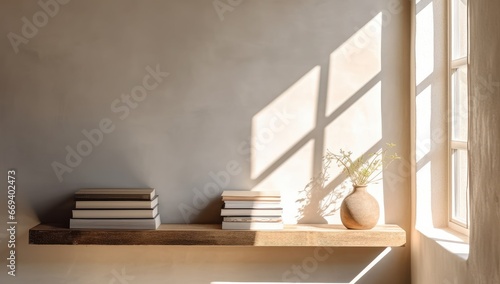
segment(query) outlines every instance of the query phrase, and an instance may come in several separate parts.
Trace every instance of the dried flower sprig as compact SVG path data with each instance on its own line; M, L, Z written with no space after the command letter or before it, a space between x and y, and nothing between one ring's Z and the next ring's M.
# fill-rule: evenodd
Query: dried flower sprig
M365 157L365 155L353 160L351 151L345 151L340 148L340 154L336 154L328 151L324 158L328 162L335 161L339 167L343 168L343 173L345 173L351 181L354 186L363 186L380 181L382 179L380 175L384 169L388 167L394 160L400 159L400 156L396 153L389 154L388 151L397 145L393 143L386 143L387 147L370 154Z

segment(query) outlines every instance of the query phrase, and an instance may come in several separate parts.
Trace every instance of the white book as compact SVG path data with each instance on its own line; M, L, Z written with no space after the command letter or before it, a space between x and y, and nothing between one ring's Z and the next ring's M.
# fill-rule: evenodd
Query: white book
M153 218L158 215L158 206L154 207L156 208L150 209L130 209L126 210L118 209L82 209L78 210L76 209L72 211L73 215L73 218L89 218L87 219L108 218L108 219L117 218L127 219L134 218Z
M128 188L124 189L116 188L85 188L79 190L75 192L74 196L76 200L152 200L156 196L155 189L151 188Z
M75 201L75 208L80 209L152 209L158 205L158 195L152 200L150 201L148 200L101 200Z
M263 201L276 202L280 202L282 198L278 197L262 197L256 196L252 197L234 196L224 196L223 198L222 196L222 201Z
M282 192L278 191L223 191L222 196L225 197L231 196L234 197L280 197Z
M282 209L221 209L221 216L274 216L281 217L282 215Z
M280 223L260 222L222 222L222 229L225 230L281 230L284 228L283 223L279 222Z
M280 217L233 217L227 216L229 217L223 217L223 221L226 222L282 222L282 218Z
M161 224L160 215L158 214L155 218L147 219L70 219L70 228L73 229L126 229L137 230L135 229L144 230L153 230L158 228Z
M246 208L265 209L281 209L282 207L281 202L263 201L225 201L224 203L224 207L227 208Z

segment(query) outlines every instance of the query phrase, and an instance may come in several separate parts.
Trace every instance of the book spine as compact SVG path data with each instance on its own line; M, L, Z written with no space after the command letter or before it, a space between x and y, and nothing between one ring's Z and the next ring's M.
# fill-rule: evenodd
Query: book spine
M135 200L144 201L146 200L150 201L152 197L148 194L75 194L75 200L79 200L83 201L88 200Z

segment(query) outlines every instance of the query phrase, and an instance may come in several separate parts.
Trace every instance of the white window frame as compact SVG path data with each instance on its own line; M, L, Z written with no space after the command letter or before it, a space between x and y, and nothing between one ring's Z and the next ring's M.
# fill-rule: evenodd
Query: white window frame
M469 235L470 219L470 197L469 184L467 187L466 198L467 196L466 204L467 203L466 213L467 217L466 224L454 218L453 207L454 209L453 179L452 181L453 171L452 155L454 150L466 150L469 154L468 145L468 137L466 142L453 140L452 125L454 114L452 110L452 103L453 89L452 85L453 81L453 72L460 67L466 67L469 72L469 49L470 44L469 27L469 4L467 4L467 51L466 56L457 59L453 59L453 41L452 37L453 21L452 0L448 0L448 21L447 25L448 35L448 68L447 72L448 88L447 96L448 102L448 161L448 227L462 234ZM468 79L467 89L468 97L470 94L469 73L467 72ZM467 154L468 159L467 163L469 164L469 155Z

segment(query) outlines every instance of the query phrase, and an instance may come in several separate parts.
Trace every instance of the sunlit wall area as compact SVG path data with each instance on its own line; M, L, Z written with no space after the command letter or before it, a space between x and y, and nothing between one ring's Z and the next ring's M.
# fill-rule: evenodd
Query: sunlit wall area
M382 58L381 50L382 42L382 12L376 15L355 33L330 55L329 77L327 99L324 140L323 154L328 150L338 154L340 150L351 151L354 159L363 155L367 156L381 148L382 134L381 84ZM344 192L350 190L351 184L342 173L340 168L334 163L330 170L329 182L334 192ZM340 205L343 196L327 199L331 204L325 212L327 219L331 222L339 222L338 214L334 214ZM384 204L382 184L374 184L369 186L368 191L376 197L381 207L381 214L380 223L384 223Z
M297 217L295 221L325 222L340 222L337 212L342 199L350 190L351 185L341 173L341 169L335 163L328 169L329 177L327 181L329 193L316 192L319 188L301 189L301 185L305 186L313 174L318 175L313 170L313 160L318 157L314 152L314 139L320 139L324 148L320 150L323 156L327 150L337 152L341 149L352 151L353 159L363 155L367 156L385 146L382 138L381 56L383 16L381 11L370 20L330 54L326 70L321 70L320 65L313 68L276 99L254 116L252 120L252 154L251 158L252 178L258 182L253 189L262 190L269 188L278 188L284 192L284 204L288 222L292 221L292 216ZM297 169L303 174L295 175L285 175L291 170L285 170L294 162L291 157L308 142L308 154L300 159L296 159ZM377 198L382 209L380 224L385 222L382 184L370 185L369 191ZM300 202L293 201L305 199L317 199L315 206L301 206ZM325 85L326 93L319 94L320 84ZM280 113L288 115L286 123L282 122ZM320 78L326 79L326 82L320 82ZM320 100L319 96L324 96L325 100ZM322 110L326 113L316 113ZM317 211L312 215L311 210Z
M382 132L381 95L381 83L377 82L372 88L368 90L354 103L331 122L325 129L325 145L328 150L337 153L342 149L346 151L352 151L352 157L355 158L365 155L366 157L382 148ZM342 172L342 169L338 167L336 163L333 163L330 170L330 181L337 191L344 190L350 190L351 185ZM382 183L370 184L368 191L376 197L381 207L381 217L378 222L384 223L384 205ZM336 205L340 205L339 201Z
M321 68L316 66L301 77L296 82L260 111L252 118L252 130L251 175L252 179L257 179L282 157L288 153L293 152L293 148L313 130L315 126L316 112L318 100L318 93Z
M357 98L363 96L363 89L369 88L378 82L377 77L382 69L381 62L382 20L382 13L379 13L357 31L330 55L330 61L326 116L335 118L335 111L339 112L355 103Z
M250 163L251 167L251 178L256 182L251 190L277 190L282 192L284 211L284 222L291 224L296 223L298 191L296 186L307 184L313 175L313 155L314 145L310 135L316 126L316 118L321 67L317 66L309 71L252 118L251 155Z

